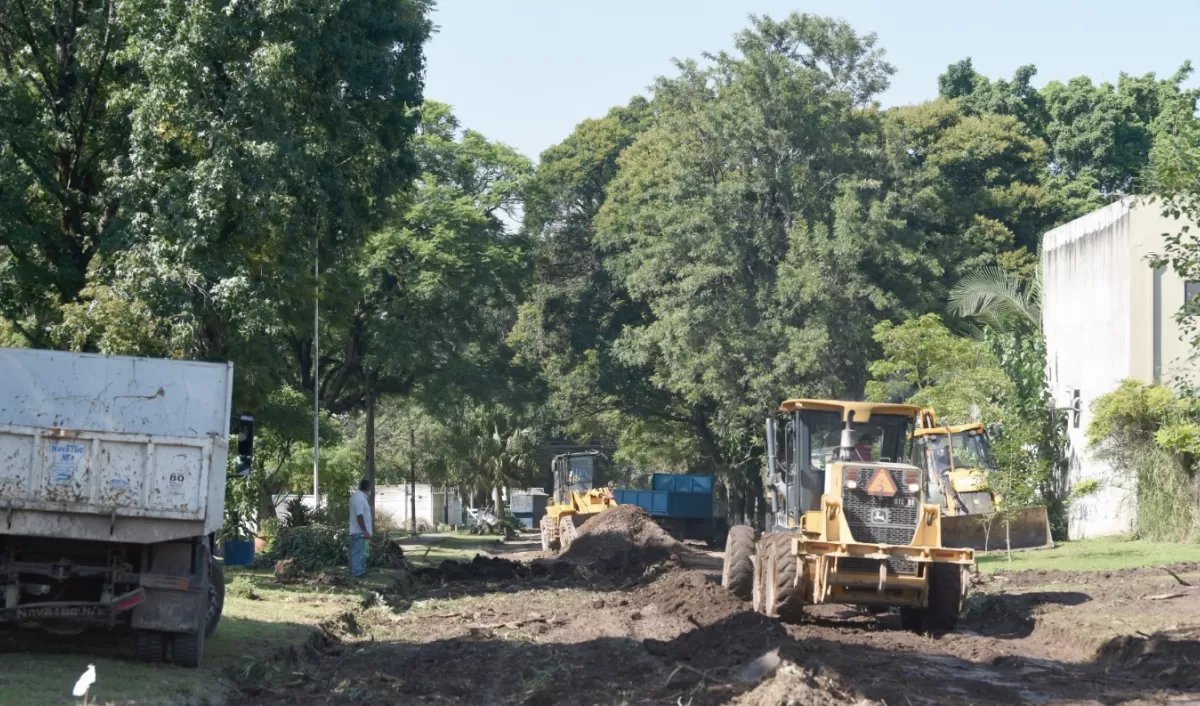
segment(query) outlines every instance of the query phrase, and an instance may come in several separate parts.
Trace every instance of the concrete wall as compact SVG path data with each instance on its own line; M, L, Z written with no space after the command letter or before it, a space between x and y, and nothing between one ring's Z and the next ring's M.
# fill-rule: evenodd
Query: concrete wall
M1102 490L1073 504L1069 516L1069 535L1074 539L1115 534L1130 530L1135 514L1131 493L1121 486L1111 466L1093 457L1085 448L1091 401L1114 388L1130 372L1132 349L1131 225L1128 202L1121 201L1048 232L1043 239L1043 317L1050 381L1061 406L1066 406L1077 389L1083 404L1080 416L1067 422L1071 448L1069 482L1072 486L1089 478L1100 482Z
M1070 462L1069 481L1072 486L1083 480L1098 480L1101 490L1074 503L1069 513L1069 532L1072 539L1111 535L1131 531L1136 517L1134 479L1125 477L1087 451L1086 432L1091 419L1091 403L1112 390L1124 379L1170 382L1173 377L1190 374L1189 345L1181 339L1180 329L1174 318L1184 301L1184 283L1171 269L1155 271L1145 257L1162 249L1162 234L1179 231L1180 223L1162 217L1155 205L1126 198L1046 233L1043 242L1043 317L1050 381L1061 406L1068 406L1074 391L1078 389L1082 408L1077 420L1069 414Z

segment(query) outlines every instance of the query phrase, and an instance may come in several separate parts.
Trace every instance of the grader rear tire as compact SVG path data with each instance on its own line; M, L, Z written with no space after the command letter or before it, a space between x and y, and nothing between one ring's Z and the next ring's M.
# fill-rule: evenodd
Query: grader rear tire
M559 548L559 542L556 523L550 516L546 515L540 520L541 545L543 551L557 551Z
M736 525L730 529L727 535L722 574L722 586L729 590L741 600L747 601L753 598L755 579L755 533L753 528L745 525Z
M567 551L577 536L577 530L572 516L568 515L561 518L559 522L559 541L562 551Z

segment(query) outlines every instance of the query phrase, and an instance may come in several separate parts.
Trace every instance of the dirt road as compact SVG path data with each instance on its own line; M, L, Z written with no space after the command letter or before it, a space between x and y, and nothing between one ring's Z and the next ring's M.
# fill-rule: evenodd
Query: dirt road
M1200 703L1200 589L1186 586L1162 568L1096 573L1029 572L984 578L972 591L968 612L958 632L936 638L901 631L897 615L868 616L836 607L814 608L802 624L786 626L758 615L718 586L720 555L695 552L642 572L628 561L615 571L540 572L506 579L435 575L432 584L396 588L396 594L328 625L323 639L264 670L257 682L245 683L233 703L261 705L435 703L468 704L800 704L849 703L924 704L976 703L1131 704ZM1186 582L1200 585L1200 565L1171 567Z

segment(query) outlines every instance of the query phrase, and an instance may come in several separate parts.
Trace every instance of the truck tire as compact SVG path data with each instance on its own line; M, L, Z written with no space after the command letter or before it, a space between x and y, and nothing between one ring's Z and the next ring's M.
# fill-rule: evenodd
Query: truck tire
M559 542L563 551L567 551L577 536L577 530L572 516L568 515L561 518L559 522Z
M752 527L744 525L737 525L729 529L726 541L726 547L722 575L722 586L744 601L752 600L755 583L755 533Z
M164 641L162 632L147 630L137 630L135 637L135 660L142 662L155 663L164 661Z
M215 631L223 613L223 604L225 597L225 583L222 565L214 558L210 558L208 593L209 597L207 619L205 627L205 637L211 637Z
M557 551L559 548L559 540L557 534L555 522L548 514L541 519L540 523L541 543L543 551Z
M200 666L202 659L205 640L205 629L195 634L176 634L173 638L173 662L179 666L189 668L196 668Z
M770 556L766 563L767 569L763 575L765 593L764 598L764 612L771 617L778 617L781 621L790 623L799 622L803 616L803 604L801 592L802 564L791 551L792 533L779 533L770 535L769 551Z
M953 631L957 625L961 609L963 593L963 572L959 564L935 563L930 565L928 599L928 606L925 612L925 629L932 633L944 633Z

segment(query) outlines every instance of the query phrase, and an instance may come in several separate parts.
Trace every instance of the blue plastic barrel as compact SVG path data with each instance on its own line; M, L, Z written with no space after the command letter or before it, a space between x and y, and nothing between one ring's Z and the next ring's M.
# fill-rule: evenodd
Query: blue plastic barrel
M253 541L247 540L228 540L224 542L224 564L232 566L249 566L254 564L255 551Z

